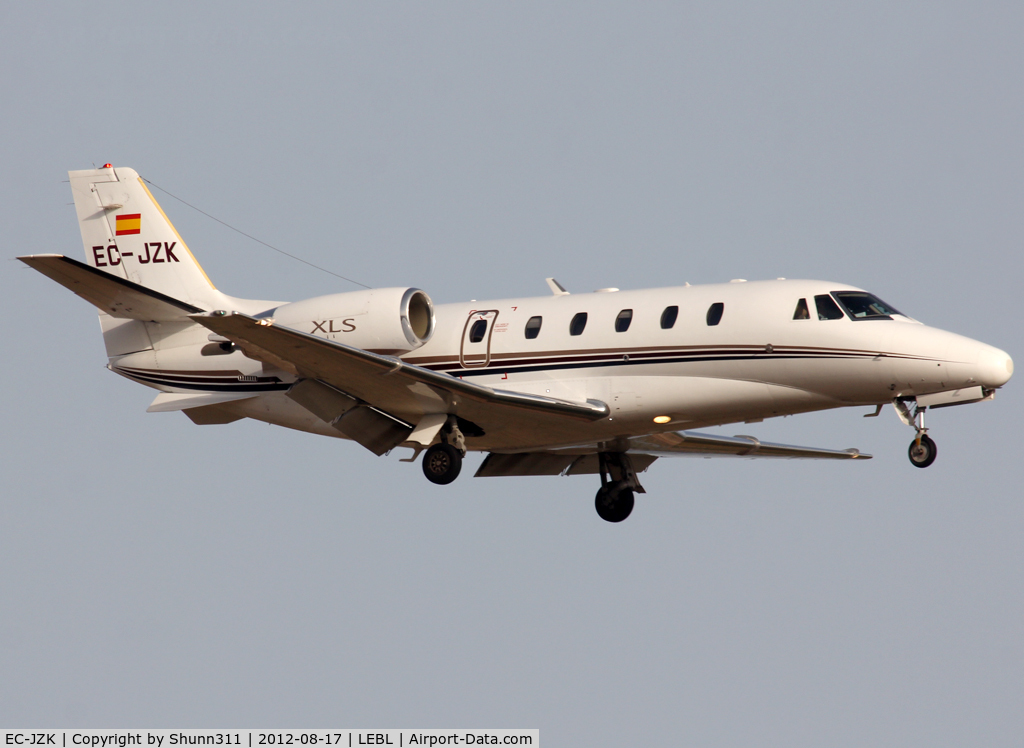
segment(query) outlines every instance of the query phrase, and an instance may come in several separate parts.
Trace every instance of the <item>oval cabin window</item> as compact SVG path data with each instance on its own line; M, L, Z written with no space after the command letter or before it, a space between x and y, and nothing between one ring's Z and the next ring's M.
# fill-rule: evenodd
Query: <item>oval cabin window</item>
M471 343L478 343L482 341L487 330L488 325L487 320L476 320L473 324L470 330L469 339Z
M724 303L716 302L710 306L706 316L706 322L708 326L715 326L719 324L722 318L724 310Z
M588 314L584 312L582 313L578 313L572 318L569 329L570 335L575 336L581 335L585 328L587 322Z

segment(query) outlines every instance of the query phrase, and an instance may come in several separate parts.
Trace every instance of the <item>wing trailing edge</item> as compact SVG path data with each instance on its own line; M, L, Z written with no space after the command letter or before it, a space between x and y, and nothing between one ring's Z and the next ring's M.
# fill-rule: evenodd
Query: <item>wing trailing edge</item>
M839 450L764 442L752 436L739 435L731 437L695 432L684 432L663 433L629 439L629 452L653 455L658 457L681 456L701 456L705 457L732 456L759 458L807 459L871 459L872 455L862 453L856 449Z
M548 452L510 453L489 453L476 472L474 477L495 477L598 474L600 469L596 447L593 452L584 454L553 451ZM632 468L637 472L643 472L656 460L657 456L639 454L631 455Z
M626 451L630 456L636 472L642 472L659 457L693 456L698 457L731 457L797 459L871 459L872 455L862 453L855 449L839 450L764 442L752 436L724 436L695 432L670 432L628 439ZM573 447L568 449L519 453L489 453L475 474L476 477L563 475L594 474L599 470L597 455L601 450L600 444Z

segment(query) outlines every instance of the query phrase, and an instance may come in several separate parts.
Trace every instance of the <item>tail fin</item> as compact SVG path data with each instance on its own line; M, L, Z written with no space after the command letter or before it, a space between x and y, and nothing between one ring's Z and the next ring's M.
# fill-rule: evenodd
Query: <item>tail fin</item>
M69 175L88 265L186 303L202 307L206 306L216 290L138 174L133 169L105 167L100 169L71 171Z

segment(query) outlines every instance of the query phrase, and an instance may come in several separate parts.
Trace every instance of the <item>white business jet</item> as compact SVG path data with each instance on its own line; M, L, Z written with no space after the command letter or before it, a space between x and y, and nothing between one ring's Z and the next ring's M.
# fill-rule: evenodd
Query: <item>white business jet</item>
M610 523L625 520L643 489L637 476L661 456L683 455L845 459L870 459L856 449L836 450L767 443L750 436L724 437L691 429L841 407L894 405L901 419L917 431L908 453L915 467L928 467L937 455L924 423L926 409L990 400L1013 373L1011 356L997 348L916 322L870 293L836 282L783 280L572 294L549 278L550 296L438 305L417 288L389 288L333 294L289 303L233 298L216 289L135 171L108 166L69 173L87 262L58 255L30 255L19 259L97 306L111 371L159 391L149 411L182 411L196 424L224 424L245 418L354 441L378 455L407 446L431 482L444 485L456 479L467 450L488 452L476 476L599 474L596 512Z

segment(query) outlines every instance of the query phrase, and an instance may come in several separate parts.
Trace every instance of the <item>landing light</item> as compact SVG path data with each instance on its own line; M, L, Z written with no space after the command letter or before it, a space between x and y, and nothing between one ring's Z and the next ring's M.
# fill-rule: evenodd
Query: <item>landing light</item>
M669 422L672 420L670 416L662 415L654 417L653 422L660 424L664 424Z

